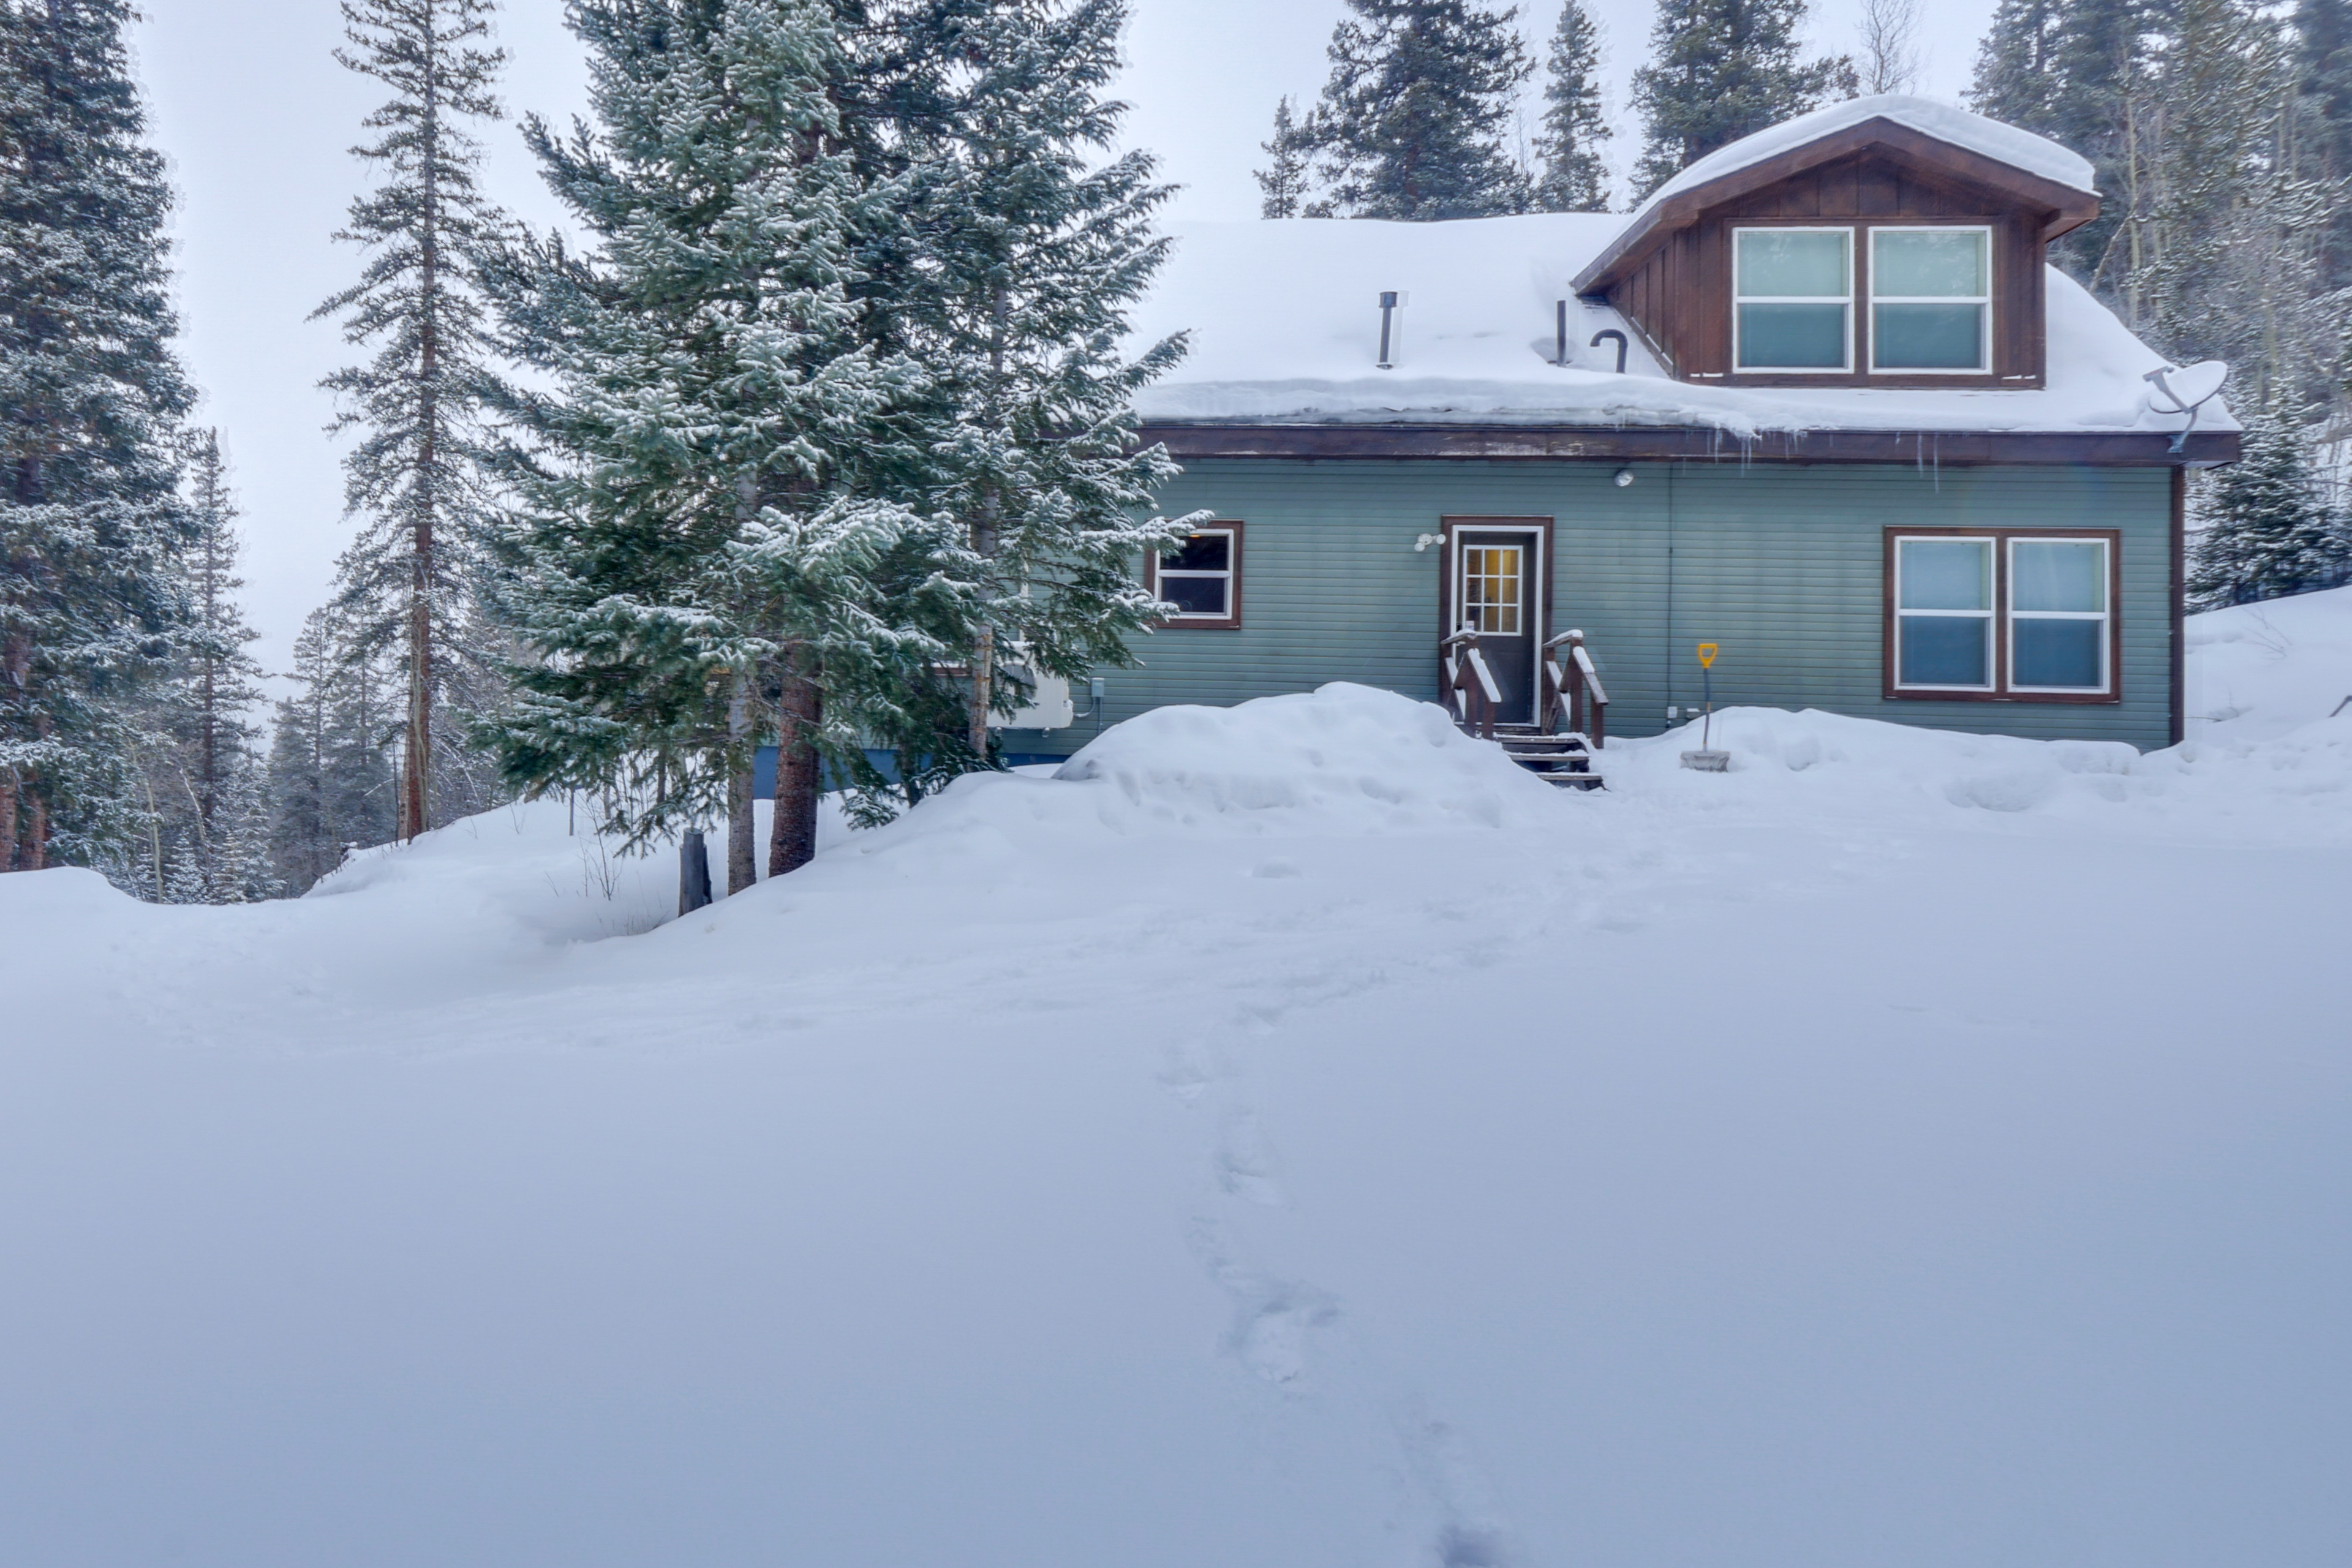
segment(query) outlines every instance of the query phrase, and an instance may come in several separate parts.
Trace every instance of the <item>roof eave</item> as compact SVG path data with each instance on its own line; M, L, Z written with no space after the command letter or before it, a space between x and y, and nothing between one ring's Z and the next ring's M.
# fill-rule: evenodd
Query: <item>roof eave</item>
M1673 234L1696 222L1707 210L1825 163L1869 150L1883 151L1947 176L2008 193L2046 214L2041 237L2046 243L2092 220L2100 209L2098 195L2032 173L1882 116L1874 116L1676 194L1647 210L1578 275L1571 286L1580 296L1600 293L1636 267Z

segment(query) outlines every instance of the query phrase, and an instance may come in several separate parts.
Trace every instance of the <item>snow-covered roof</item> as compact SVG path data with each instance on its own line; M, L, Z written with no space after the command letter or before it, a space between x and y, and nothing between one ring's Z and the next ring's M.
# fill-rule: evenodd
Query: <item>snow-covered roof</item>
M2088 194L2096 195L2093 165L2086 159L2053 141L1940 100L1903 94L1882 94L1843 100L1756 132L1697 160L1659 187L1628 222L1629 228L1670 198L1838 132L1874 120L1885 120L2031 174Z
M1722 387L1672 380L1615 310L1576 298L1570 281L1627 226L1623 215L1542 215L1433 223L1312 219L1174 225L1174 256L1132 320L1139 342L1189 331L1192 347L1183 363L1136 399L1146 422L1485 424L1699 426L1742 437L1769 430L2172 432L2184 417L2153 412L2144 374L2167 363L2068 277L2049 273L2047 386L2030 390ZM1382 290L1401 291L1389 371L1376 369ZM1614 345L1588 346L1599 330L1624 331L1632 344L1625 374L1614 374ZM1569 301L1570 366L1555 365L1557 301ZM2200 415L2199 429L2238 428L2218 400Z

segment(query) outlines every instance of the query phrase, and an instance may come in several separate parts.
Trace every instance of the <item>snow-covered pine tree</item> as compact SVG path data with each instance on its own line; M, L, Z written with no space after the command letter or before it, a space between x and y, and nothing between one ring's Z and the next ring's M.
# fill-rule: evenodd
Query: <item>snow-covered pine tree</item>
M2000 0L1988 30L1979 45L1969 100L1976 110L1991 118L2027 129L2042 130L2053 123L2053 100L2060 87L2053 65L2066 0Z
M1261 218L1286 219L1302 216L1311 187L1312 127L1297 121L1291 99L1286 95L1278 100L1270 138L1259 146L1268 156L1268 167L1253 173L1262 193Z
M1608 169L1603 149L1612 133L1602 108L1599 26L1581 0L1565 0L1549 48L1543 95L1546 105L1536 149L1538 170L1533 202L1536 210L1556 212L1605 212L1609 205Z
M402 722L394 684L371 658L347 662L341 651L350 644L332 605L310 613L293 647L293 693L277 703L267 773L268 844L271 873L285 892L298 896L341 863L348 849L388 842L397 831L397 772L387 749Z
M2326 183L2352 182L2352 0L2300 0L2293 14L2291 28L2295 81L2306 111L2303 143L2306 175ZM2352 213L2339 213L2330 226L2321 248L2319 288L2331 291L2352 286Z
M270 897L277 883L268 868L262 759L255 746L261 731L252 717L262 702L259 667L246 648L258 636L247 625L238 597L236 514L216 429L194 432L188 442L188 497L195 531L177 560L191 613L162 676L150 686L143 705L150 742L142 750L144 837L131 881L142 894L173 902L236 902Z
M2251 602L2352 582L2352 532L2322 497L2312 461L2314 431L2304 405L2284 397L2249 421L2242 460L2214 471L2198 510L2200 531L2194 536L2189 594L2203 608Z
M368 251L360 280L324 301L314 315L340 317L348 342L375 348L372 359L324 380L343 404L333 429L363 432L345 460L347 506L366 521L341 565L351 633L364 644L397 646L405 689L399 836L411 839L437 819L436 748L454 729L436 710L457 667L487 663L468 639L485 544L478 388L492 368L479 300L467 276L466 255L492 237L503 221L477 184L480 146L467 126L500 117L493 89L505 52L484 45L496 0L343 0L349 49L336 51L340 64L386 85L393 96L362 123L379 136L352 153L384 173L384 184L353 202L340 238Z
M576 258L555 237L520 240L486 269L519 356L542 369L552 391L508 388L506 402L535 445L515 458L524 515L513 542L523 563L511 601L526 650L511 710L495 728L509 782L527 790L591 790L609 805L604 827L636 842L726 813L730 820L730 892L751 880L750 771L755 746L772 734L782 747L770 873L792 870L812 855L821 761L862 766L861 732L892 670L935 662L945 645L910 626L874 584L878 567L923 521L892 498L887 470L920 458L898 426L925 378L909 357L873 352L857 301L855 252L866 236L897 229L910 199L898 185L866 180L845 144L834 95L852 76L826 0L581 0L571 17L589 53L595 125L563 142L537 120L525 128L552 187L597 248Z
M1016 668L1078 679L1100 666L1133 663L1127 639L1150 626L1157 604L1136 579L1146 551L1167 548L1189 524L1150 515L1157 492L1178 470L1162 447L1136 450L1133 395L1179 360L1185 345L1174 337L1124 357L1127 313L1164 260L1168 241L1152 234L1152 215L1170 195L1149 155L1135 151L1094 164L1113 140L1125 106L1102 96L1116 74L1126 7L1115 0L967 0L940 20L928 49L943 112L921 132L914 167L925 253L908 313L911 344L934 380L924 437L929 501L956 521L959 537L947 568L962 594L956 651L970 672L964 745L974 759L989 755L988 714L1018 706L1007 673Z
M1318 173L1333 216L1420 221L1523 212L1528 202L1528 179L1511 149L1521 88L1535 69L1515 25L1517 13L1469 0L1348 0L1349 15L1336 26L1328 50L1332 69L1312 119L1322 160Z
M2108 256L2126 214L2147 201L2145 162L2134 150L2150 115L2160 111L2163 94L2154 89L2155 35L2164 8L2147 0L2001 0L1979 53L1969 102L1978 111L2054 139L2092 161L2098 188L2105 196L2100 216L2058 241L2053 258L2080 279L2090 280Z
M1806 13L1805 0L1660 0L1652 35L1653 60L1633 73L1633 100L1643 118L1646 144L1635 174L1636 195L1644 196L1683 168L1717 149L1838 97L1853 97L1858 87L1851 58L1843 57L1801 62L1799 36Z
M175 356L163 226L172 202L162 158L145 144L143 115L122 38L131 12L123 0L0 0L0 871L102 858L125 833L138 732L130 707L185 611L170 563L189 524L178 489L176 423L192 400Z

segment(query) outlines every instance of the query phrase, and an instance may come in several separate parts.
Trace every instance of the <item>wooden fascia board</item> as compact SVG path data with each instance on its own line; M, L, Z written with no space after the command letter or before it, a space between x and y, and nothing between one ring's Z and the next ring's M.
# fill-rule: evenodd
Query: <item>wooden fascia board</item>
M2172 437L2161 433L1848 430L1766 431L1745 442L1716 430L1693 426L1593 427L1549 426L1192 425L1152 424L1139 428L1139 446L1162 446L1177 459L1696 461L1969 466L2208 467L2238 460L2241 437L2235 432L2200 431L2190 434L2181 453L2170 450Z
M1637 266L1673 234L1696 223L1712 209L1824 164L1867 151L1885 151L1928 174L1999 191L2045 213L2042 237L2046 243L2093 219L2099 210L2098 197L1877 116L1673 195L1646 213L1640 223L1623 233L1578 275L1571 287L1578 295L1597 294Z

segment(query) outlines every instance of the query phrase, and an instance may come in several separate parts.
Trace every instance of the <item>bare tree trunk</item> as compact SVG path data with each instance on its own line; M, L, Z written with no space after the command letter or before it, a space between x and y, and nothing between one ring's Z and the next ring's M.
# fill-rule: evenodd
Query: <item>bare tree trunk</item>
M422 186L419 214L419 441L413 521L409 623L407 628L409 687L401 796L402 837L408 840L430 827L432 763L431 600L435 579L438 415L437 397L439 304L437 168L440 154L435 29L429 26L422 30L427 52L423 84L424 109L419 153Z
M768 871L771 878L784 875L810 862L815 855L818 810L822 790L822 759L813 741L822 719L822 695L812 672L799 663L807 657L803 649L786 672L781 703L781 719Z
M49 826L45 799L36 792L29 801L29 831L21 847L23 868L37 871L46 868L46 851L49 832Z
M755 754L751 713L750 676L738 672L729 709L729 729L733 749L742 760L733 766L729 781L728 890L730 897L755 886L757 879L754 843L756 833L752 758Z
M992 668L994 659L995 641L992 628L982 628L973 657L968 712L968 741L975 755L983 758L987 755L989 738L988 721L992 700Z
M18 788L16 776L12 772L0 774L0 873L16 870L18 825Z

